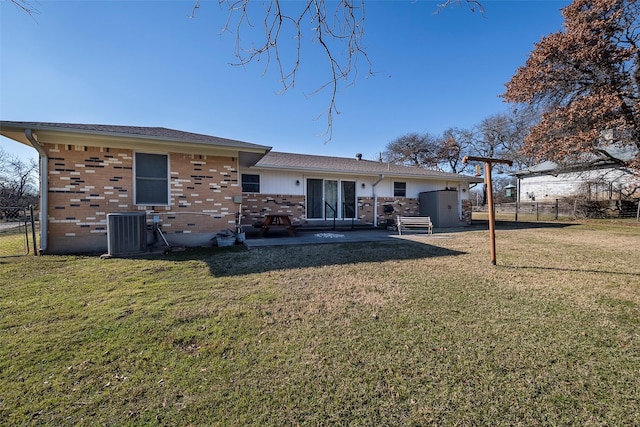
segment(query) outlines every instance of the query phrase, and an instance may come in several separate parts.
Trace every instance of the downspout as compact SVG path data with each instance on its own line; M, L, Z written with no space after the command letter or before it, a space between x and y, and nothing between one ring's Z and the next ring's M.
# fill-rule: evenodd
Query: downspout
M33 134L32 129L25 129L25 136L39 154L40 160L40 249L40 253L44 253L47 250L48 222L48 158L45 151L37 140L37 136Z
M378 218L377 211L378 207L377 198L376 187L384 178L384 174L381 174L376 182L374 182L372 186L373 190L374 202L374 228L377 228L378 224Z

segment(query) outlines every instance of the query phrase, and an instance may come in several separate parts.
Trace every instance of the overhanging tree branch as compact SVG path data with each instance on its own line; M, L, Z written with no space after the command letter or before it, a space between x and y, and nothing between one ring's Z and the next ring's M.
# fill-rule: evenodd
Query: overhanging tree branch
M364 62L367 75L374 75L371 61L363 44L365 17L365 0L340 0L336 2L325 0L288 1L276 0L266 0L262 2L247 0L218 0L218 4L229 12L222 32L235 32L234 55L238 60L231 65L244 66L252 62L258 62L265 59L264 76L274 60L276 64L283 93L295 86L303 54L315 43L326 58L329 79L308 95L313 96L328 89L330 94L328 107L319 117L326 113L327 119L327 129L325 134L331 140L333 125L333 116L339 113L336 102L338 91L355 83L359 73L359 65ZM437 11L454 4L467 4L471 11L484 11L479 0L446 0ZM261 41L253 46L251 36L255 29L252 23L252 16L259 16L262 12L262 33L258 36ZM250 5L264 4L264 11L255 13ZM200 7L200 0L196 0L193 12ZM332 13L327 7L335 4L335 8ZM308 41L303 37L311 35Z

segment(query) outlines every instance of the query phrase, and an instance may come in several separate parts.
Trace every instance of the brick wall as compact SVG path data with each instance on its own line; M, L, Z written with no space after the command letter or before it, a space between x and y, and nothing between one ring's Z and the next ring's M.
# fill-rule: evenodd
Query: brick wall
M470 225L472 222L472 202L469 200L462 200L462 220L465 224Z
M291 216L294 223L301 224L306 223L305 206L305 196L281 195L269 195L253 193L243 193L242 224L251 224L264 220L264 216L269 213L287 214ZM420 214L419 207L419 200L412 198L390 198L378 197L378 224L383 226L388 218L393 219L398 215L416 216ZM373 197L358 197L358 218L361 223L373 224ZM462 200L462 213L463 223L471 224L472 205L470 200ZM393 205L394 213L390 215L385 215L383 209L383 205Z
M393 219L398 215L416 216L419 215L419 199L409 198L378 197L378 224L380 225L385 223L388 218ZM374 215L374 199L371 197L360 197L358 200L358 216L361 221L367 223L373 223ZM386 205L391 205L395 208L393 214L389 215L385 214L383 208Z
M242 217L243 224L252 224L259 221L263 221L265 215L271 213L286 214L291 216L294 223L301 224L306 223L305 196L263 194L251 193L243 193ZM382 207L386 204L390 204L394 206L395 211L393 218L398 214L405 215L419 215L418 199L406 198L378 198L379 209L378 210L378 218L379 224L384 223L387 217L383 214ZM358 219L364 223L373 223L373 198L358 197Z
M107 213L142 211L159 215L164 230L170 243L200 245L209 240L217 231L234 226L236 213L233 195L241 195L235 159L223 157L188 155L176 153L169 154L170 168L170 206L153 206L135 205L133 197L133 150L51 144L43 144L49 158L48 251L53 252L77 252L106 250Z
M306 222L305 197L292 195L270 195L254 193L243 193L242 216L242 224L252 224L259 221L263 221L266 214L282 214L291 215L293 223L300 224Z

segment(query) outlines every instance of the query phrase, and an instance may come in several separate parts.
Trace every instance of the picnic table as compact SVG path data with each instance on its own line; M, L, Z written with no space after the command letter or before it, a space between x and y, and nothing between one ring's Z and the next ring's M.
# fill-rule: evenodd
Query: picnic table
M296 231L295 227L292 223L290 216L285 214L269 214L265 216L265 220L258 235L260 237L262 237L268 233L270 229L274 228L279 229L286 229L291 237L296 235Z

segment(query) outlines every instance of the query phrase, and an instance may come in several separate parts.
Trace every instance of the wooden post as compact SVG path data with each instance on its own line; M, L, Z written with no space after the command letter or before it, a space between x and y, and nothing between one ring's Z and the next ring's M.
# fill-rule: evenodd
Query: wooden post
M496 265L495 225L495 212L493 200L492 182L491 178L492 166L493 163L501 163L511 166L513 161L500 159L469 156L463 158L462 162L466 164L469 161L480 161L485 163L485 183L487 194L488 211L489 221L490 246L491 260L492 265Z
M485 182L487 194L488 212L489 227L490 237L490 247L491 261L492 265L496 265L496 255L495 232L495 209L493 200L492 181L491 177L492 169L492 162L485 162Z

